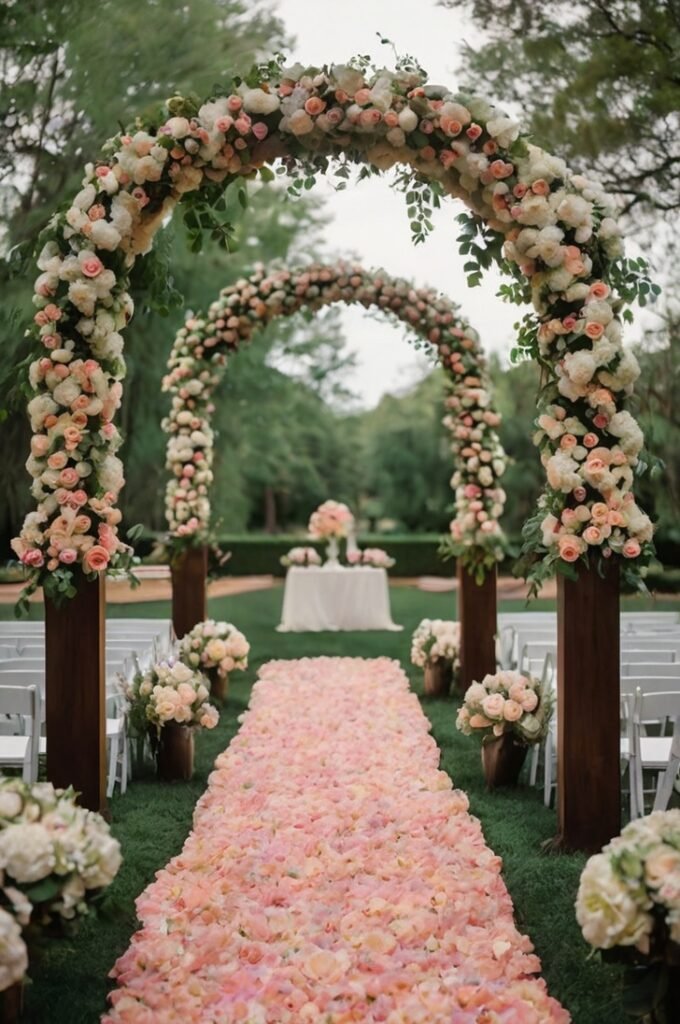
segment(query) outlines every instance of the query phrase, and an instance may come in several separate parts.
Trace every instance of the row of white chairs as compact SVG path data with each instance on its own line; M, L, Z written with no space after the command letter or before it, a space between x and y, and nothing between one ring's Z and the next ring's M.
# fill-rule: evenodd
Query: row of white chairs
M44 735L45 681L45 652L43 622L18 623L2 623L4 636L0 636L0 765L21 766L25 781L36 781L38 773L38 756L46 754L46 739ZM108 751L107 793L111 796L118 782L122 794L126 791L130 764L124 702L121 693L121 680L130 678L135 671L172 652L176 639L170 622L165 620L107 620L106 639L106 735ZM14 710L18 706L24 710Z
M645 811L644 773L655 772L657 777L656 796L653 809L665 809L669 801L680 765L680 663L641 662L622 667L619 734L622 769L628 769L631 818L643 815ZM536 785L540 757L543 756L543 788L545 805L550 806L557 779L557 707L555 698L556 680L554 655L548 651L542 659L530 660L523 669L539 677L554 702L554 711L548 732L543 742L533 748L530 763L530 783ZM669 737L667 727L670 721L674 722L673 734ZM659 735L648 735L648 728L656 729Z

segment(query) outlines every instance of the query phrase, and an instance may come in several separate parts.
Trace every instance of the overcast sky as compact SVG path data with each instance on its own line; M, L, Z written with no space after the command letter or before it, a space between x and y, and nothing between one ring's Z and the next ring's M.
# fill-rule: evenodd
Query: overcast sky
M521 311L495 298L500 276L490 273L482 286L468 290L456 244L458 226L454 218L464 207L450 199L434 218L435 229L425 244L413 246L403 194L394 192L383 178L373 178L337 193L325 179L320 179L315 192L325 198L326 212L332 219L325 235L329 253L357 258L364 264L437 288L459 303L472 325L480 332L485 348L508 352L513 338L512 326ZM414 55L428 72L430 81L455 87L460 43L475 36L458 14L436 6L433 0L419 0L417 5L391 0L342 0L338 3L320 5L309 0L276 0L275 9L295 42L289 59L307 64L341 63L358 54L369 54L379 65L394 67L393 51L378 42L378 31L394 42L398 53ZM347 381L363 406L373 406L383 393L398 391L418 380L428 365L425 355L418 355L395 327L364 314L359 308L351 307L342 309L344 334L357 357L357 368Z

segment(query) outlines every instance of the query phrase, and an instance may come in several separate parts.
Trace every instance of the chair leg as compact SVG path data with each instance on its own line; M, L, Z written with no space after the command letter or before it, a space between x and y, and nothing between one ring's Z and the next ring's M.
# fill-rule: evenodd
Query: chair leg
M666 810L671 797L680 762L678 759L673 758L664 772L658 775L657 790L654 803L653 810Z
M536 785L538 768L539 754L541 744L536 743L533 747L531 752L530 773L530 784L533 788Z
M120 778L120 789L121 795L125 793L127 788L129 767L129 745L127 733L124 731L122 735L121 771Z
M107 790L107 797L111 797L114 791L116 779L116 773L118 758L118 735L111 737L109 741L110 746L109 753L108 781Z
M553 751L552 734L548 731L544 744L544 803L546 807L550 807L551 803L552 789L552 771Z

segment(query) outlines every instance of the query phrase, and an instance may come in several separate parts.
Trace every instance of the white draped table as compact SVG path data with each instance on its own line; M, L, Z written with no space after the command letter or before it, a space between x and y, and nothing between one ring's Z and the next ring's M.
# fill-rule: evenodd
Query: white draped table
M387 574L385 570L371 567L310 567L290 567L286 575L281 624L276 628L282 632L373 630L400 631L403 627L392 623Z

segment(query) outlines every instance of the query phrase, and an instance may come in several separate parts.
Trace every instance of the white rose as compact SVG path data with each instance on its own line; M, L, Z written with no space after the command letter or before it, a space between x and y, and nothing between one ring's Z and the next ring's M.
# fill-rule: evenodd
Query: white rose
M22 824L11 825L0 834L0 868L6 870L13 880L21 884L35 882L49 876L55 867L55 858L52 840L48 831L40 824Z
M81 387L75 378L71 377L67 377L54 388L52 394L56 402L63 406L68 407L81 395Z
M400 112L398 116L399 122L399 127L406 133L413 132L419 123L417 114L409 107L405 107Z
M0 993L15 983L21 981L28 968L28 958L26 946L22 938L21 929L15 918L4 909L0 909Z
M269 114L280 108L280 102L278 96L272 92L266 92L261 89L258 88L247 91L243 98L243 103L245 110L249 113L253 113L265 115Z
M339 87L350 96L352 96L365 85L363 73L345 65L333 65L331 68L331 75ZM299 78L298 74L295 78Z
M121 241L121 234L114 226L105 219L103 219L92 222L90 239L97 248L112 251L118 247Z
M84 280L76 280L69 285L68 296L70 301L75 305L78 310L86 316L91 316L94 312L97 296L95 286Z
M496 141L501 148L507 149L519 136L519 125L509 117L503 116L489 119L486 124L486 128L488 132Z

